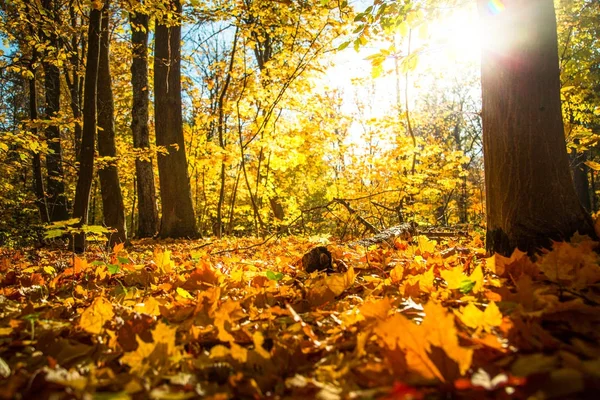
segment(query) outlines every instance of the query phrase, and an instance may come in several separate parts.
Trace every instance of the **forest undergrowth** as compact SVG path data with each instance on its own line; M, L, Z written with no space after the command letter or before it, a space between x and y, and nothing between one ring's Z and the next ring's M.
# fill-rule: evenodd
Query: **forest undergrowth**
M81 399L249 399L272 398L292 399L581 398L592 398L600 389L600 269L596 243L585 237L574 237L570 243L556 243L534 261L518 250L510 257L486 257L481 236L473 235L432 240L423 235L393 242L393 246L354 248L330 243L324 238L231 239L190 241L134 241L128 249L118 244L110 253L93 247L81 256L57 249L4 250L0 257L0 398ZM334 272L304 272L301 261L303 254L318 245L327 245L334 259Z

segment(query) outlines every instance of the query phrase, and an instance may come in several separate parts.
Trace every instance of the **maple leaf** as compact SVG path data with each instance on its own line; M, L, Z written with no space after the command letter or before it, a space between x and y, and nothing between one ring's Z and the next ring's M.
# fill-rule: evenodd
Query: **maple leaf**
M483 329L488 332L490 332L491 328L500 326L502 322L502 315L495 302L491 301L483 312L472 303L470 303L459 311L455 311L455 313L466 326L476 329Z
M252 335L253 343L254 343L255 351L261 356L266 359L270 358L271 357L270 353L263 348L264 338L263 334L259 331L257 331Z
M543 256L538 264L540 269L548 279L556 282L561 281L570 283L577 280L578 286L582 286L595 283L599 277L598 256L593 250L596 245L594 241L588 240L577 244L564 242L555 242L551 251ZM579 273L584 270L584 274Z
M234 342L234 337L229 332L226 326L226 323L230 325L241 318L246 316L239 303L231 300L227 300L216 309L213 316L214 320L214 323L218 330L218 339L227 342Z
M355 273L353 267L351 267L344 273L338 274L334 274L327 277L325 282L327 287L333 292L335 296L339 296L341 294L353 284L355 279Z
M174 263L171 259L171 251L167 250L163 251L155 247L153 260L157 267L160 272L164 274L172 273L174 267Z
M435 248L437 244L438 243L434 240L430 240L427 236L423 235L420 235L416 237L417 241L417 244L421 254L422 255L428 254L426 253L432 254L435 252Z
M440 271L440 275L446 282L448 289L459 289L463 283L467 278L463 271L463 266L458 266L460 267L456 267L449 269Z
M392 308L391 300L386 297L380 300L366 302L360 307L360 311L362 315L366 318L373 318L381 320L385 319Z
M487 268L495 274L501 277L505 277L512 276L515 280L524 273L533 276L536 272L538 267L532 263L531 259L527 256L527 253L516 248L513 252L510 257L505 257L499 254L495 254L491 257L485 259Z
M443 349L447 356L457 363L461 374L464 375L471 365L473 350L461 347L458 342L458 333L454 319L454 315L450 313L440 304L436 302L430 301L424 307L426 316L421 326L430 344Z
M418 373L426 379L438 379L443 381L444 379L440 372L430 359L428 353L430 349L430 344L427 339L421 326L417 325L400 314L396 314L380 322L374 329L374 333L380 337L387 348L391 350L400 349L404 351L406 356L406 362L409 368Z
M84 310L79 321L79 326L88 332L94 334L100 334L106 321L112 320L114 314L112 304L109 300L102 296L96 298L89 307Z
M126 353L121 358L121 363L130 366L132 374L141 376L153 369L159 371L180 360L180 353L176 346L176 326L172 327L166 324L159 322L153 330L152 335L153 342L148 343L137 337L138 348L134 351Z

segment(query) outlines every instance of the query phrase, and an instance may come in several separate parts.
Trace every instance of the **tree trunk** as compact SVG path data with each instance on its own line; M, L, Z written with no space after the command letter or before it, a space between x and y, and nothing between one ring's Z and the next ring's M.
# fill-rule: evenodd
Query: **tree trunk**
M584 211L576 195L570 172L564 137L559 88L559 70L555 13L552 0L506 0L504 10L493 9L485 0L478 0L485 42L482 55L483 135L487 200L487 251L509 255L516 247L529 252L551 245L551 240L567 240L576 232L594 235L591 219Z
M79 158L81 145L82 129L81 123L79 120L81 117L81 98L80 93L83 79L79 74L80 56L79 58L80 32L77 20L77 12L75 8L74 0L71 0L69 6L69 13L72 32L71 43L72 55L70 59L70 66L64 68L64 75L71 97L70 102L70 106L73 114L73 118L76 120L74 130L74 138L73 142L76 160L79 162Z
M58 221L68 219L67 199L65 193L64 176L62 162L62 148L59 128L55 120L45 128L46 138L50 152L46 155L47 179L47 184L49 215L51 221ZM50 119L59 117L61 96L60 83L60 71L55 61L58 52L59 40L54 32L47 33L42 28L41 36L54 48L53 52L48 52L44 56L43 67L45 74L45 118ZM58 15L58 6L53 0L44 0L42 4L46 12L50 14L56 23L61 24Z
M101 30L97 92L98 112L97 116L99 129L98 136L98 152L100 157L110 157L110 162L98 171L102 200L104 222L107 227L118 230L110 235L109 244L111 248L117 243L125 243L127 239L125 223L125 212L116 162L116 152L114 118L114 104L112 88L112 79L110 69L109 13L110 1L105 0L101 21Z
M158 223L158 213L156 203L156 195L153 170L150 154L150 143L148 121L148 108L149 104L148 91L148 58L147 54L148 44L148 15L138 12L130 15L132 50L133 59L131 68L133 100L131 130L132 128L134 148L143 150L148 158L137 157L135 163L138 200L138 220L137 237L151 237L156 234Z
M579 153L573 149L570 159L574 183L576 192L579 199L586 212L591 212L590 188L588 178L588 169L589 169L585 163L587 160L587 151L583 151ZM579 145L579 139L575 139L575 143Z
M49 223L49 217L44 186L41 162L41 156L39 151L33 154L33 173L34 183L33 188L36 199L35 202L40 214L40 218L43 223ZM38 119L37 100L37 86L35 69L32 66L31 71L33 75L29 82L29 106L30 120L33 122ZM32 131L33 136L37 136L37 128L33 124Z
M97 84L99 61L100 33L101 23L101 11L97 9L92 9L89 16L87 62L85 76L82 141L80 157L80 165L74 203L73 217L81 219L81 224L87 224L91 186L93 181L94 155L94 148L97 124ZM73 245L74 251L81 252L85 250L85 236L81 234L75 236Z
M154 77L155 99L155 118L156 140L157 145L162 146L167 150L169 154L158 154L158 162L162 215L159 236L164 237L196 237L197 233L188 174L183 133L182 117L180 57L180 45L181 27L177 24L169 27L157 20L155 39ZM179 0L171 0L171 5L176 13L181 13L181 5Z

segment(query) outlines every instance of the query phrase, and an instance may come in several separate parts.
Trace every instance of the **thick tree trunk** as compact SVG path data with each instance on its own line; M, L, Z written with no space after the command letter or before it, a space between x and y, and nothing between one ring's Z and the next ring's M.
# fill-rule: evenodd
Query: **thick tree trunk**
M85 76L85 84L83 114L82 144L80 156L80 165L74 203L73 217L81 219L81 224L87 224L89 207L90 193L93 179L95 140L97 124L97 84L99 59L101 17L101 11L97 9L92 9L89 18L87 62ZM78 252L85 251L85 235L75 235L73 247Z
M58 221L68 219L67 199L65 193L64 176L62 162L62 148L59 128L56 120L48 125L45 131L48 147L50 151L46 156L47 178L47 190L48 196L47 201L49 209L49 216L51 221ZM44 81L45 89L45 119L57 118L59 116L61 99L60 80L60 70L53 61L57 54L58 50L59 42L55 33L42 30L40 35L55 49L53 54L45 54L43 63L42 63L45 75ZM50 14L55 22L59 25L60 21L58 17L58 5L52 0L43 0L42 4L46 12Z
M182 118L180 58L180 43L181 29L180 25L167 26L158 21L156 26L155 41L154 76L155 100L155 118L156 142L158 146L163 146L169 154L158 154L158 161L160 192L162 207L161 225L159 235L163 237L196 237L197 233L188 174L183 133ZM177 13L181 13L181 5L179 0L172 0L171 5Z
M104 222L106 226L118 232L112 233L109 239L109 244L111 248L117 243L125 243L127 239L125 223L125 212L116 162L116 152L114 118L114 103L112 89L112 80L109 61L110 52L109 31L109 14L110 0L105 0L101 21L101 38L99 58L97 95L98 109L97 117L99 130L98 135L98 152L100 157L110 157L111 161L98 171L102 200Z
M478 0L483 29L484 47L482 56L483 136L487 201L487 251L509 255L516 247L529 252L551 245L551 240L565 240L577 231L594 235L591 221L580 204L573 186L565 144L560 102L556 23L552 0L506 0L502 11L488 5L488 1Z
M132 31L132 52L133 58L131 67L133 100L131 130L132 128L134 148L143 150L147 153L150 153L150 143L148 123L148 108L149 104L148 91L148 16L139 12L130 16L130 23ZM156 203L156 195L152 163L150 154L146 154L147 159L137 157L135 162L138 199L138 223L137 236L141 238L154 236L157 230L158 222L158 213Z

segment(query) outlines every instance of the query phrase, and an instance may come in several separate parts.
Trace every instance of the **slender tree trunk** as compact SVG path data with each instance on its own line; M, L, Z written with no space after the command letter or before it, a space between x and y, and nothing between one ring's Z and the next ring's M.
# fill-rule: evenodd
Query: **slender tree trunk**
M135 162L138 199L138 221L137 236L141 238L154 236L157 230L158 222L158 213L156 203L156 194L153 170L150 154L150 143L148 121L149 109L148 86L148 16L139 12L130 15L132 50L133 59L131 68L133 100L131 130L132 128L134 148L139 149L147 153L145 158L137 157Z
M62 162L62 148L59 128L55 120L46 127L46 139L50 152L46 155L48 204L50 221L68 220L67 199L65 193L64 176ZM59 46L59 42L55 33L41 29L41 36L54 48L53 53L45 54L42 65L45 73L45 115L46 119L58 118L60 110L61 95L60 84L60 70L53 60L57 54ZM50 14L56 23L60 24L58 13L58 6L54 0L43 0L42 4L46 12Z
M97 115L99 128L98 137L98 152L100 157L110 157L110 162L98 171L102 200L104 222L109 228L116 229L116 233L111 234L108 245L112 248L116 243L125 243L127 239L125 222L125 211L116 162L116 151L114 117L114 103L112 89L112 79L110 69L109 12L110 0L105 0L101 21L101 38L99 58L97 95L98 109Z
M590 188L588 178L588 168L585 163L587 160L587 150L580 153L573 151L571 155L571 161L570 159L575 189L579 199L586 212L591 212ZM577 144L579 141L577 138L576 140Z
M529 252L551 245L551 240L566 240L577 231L595 236L590 218L580 204L574 189L566 150L561 112L556 22L552 0L506 0L504 10L494 13L485 0L478 1L486 43L482 54L483 136L487 201L487 251L509 255L516 247Z
M155 41L154 76L156 143L166 149L168 154L158 154L158 163L162 212L161 225L159 235L163 237L196 237L197 233L187 167L182 120L180 54L181 26L177 24L169 27L158 21L156 26ZM176 13L181 13L181 5L179 0L171 0L171 5Z
M40 218L43 223L48 223L50 219L49 217L47 205L42 171L41 156L39 152L33 153L33 163L34 193L36 197L35 202L40 214ZM29 108L30 120L33 122L38 119L37 100L37 86L35 69L31 68L34 77L29 80ZM33 124L32 131L33 136L37 136L37 128Z
M74 129L74 141L73 139L76 160L79 162L79 158L81 145L82 129L81 123L79 120L81 117L81 103L80 88L82 84L82 77L79 76L79 71L80 59L79 55L80 35L78 27L77 16L74 1L71 0L69 7L69 13L72 32L71 43L72 54L70 60L70 66L64 68L64 75L70 94L70 105L73 115L73 117L76 121Z
M80 165L74 203L73 218L79 218L82 224L87 224L89 207L90 193L93 179L94 159L94 148L97 124L97 84L99 61L101 18L101 11L97 9L92 9L89 18L87 63L85 75L85 84L83 114L82 144L80 158ZM75 236L73 246L76 252L81 252L85 250L85 236L81 234Z

